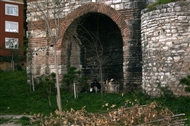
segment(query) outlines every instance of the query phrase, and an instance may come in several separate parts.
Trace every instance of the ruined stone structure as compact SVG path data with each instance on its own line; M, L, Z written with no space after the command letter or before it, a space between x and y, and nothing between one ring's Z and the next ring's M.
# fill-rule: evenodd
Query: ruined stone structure
M111 0L101 1L95 2L92 0L87 1L71 1L63 5L63 19L61 23L60 27L62 36L56 44L57 50L57 55L60 77L68 71L67 65L68 59L71 66L76 66L77 68L82 69L80 58L80 46L75 43L70 44L70 42L75 41L74 38L69 36L71 33L76 32L77 23L88 20L88 17L92 17L96 16L102 19L102 23L111 21L113 25L110 27L116 26L116 29L110 29L109 33L112 30L119 32L121 39L122 60L121 65L121 70L117 73L115 75L122 73L122 77L124 80L124 86L132 83L136 85L141 85L142 75L142 68L141 64L142 58L141 46L140 37L140 11L146 6L146 2L142 0ZM43 25L35 14L36 14L35 9L33 9L36 5L35 1L28 2L28 19L29 25L28 30L31 36L29 40L29 47L35 51L32 54L32 62L28 62L28 74L33 73L31 74L35 76L47 73L50 73L55 71L53 52L53 48L47 44L46 32L42 30ZM71 52L67 52L68 48L72 48ZM69 59L67 58L70 54Z
M158 86L164 87L168 87L176 95L185 95L183 85L179 84L179 80L184 77L186 77L189 72L190 64L190 2L177 2L175 3L170 3L163 5L159 5L156 10L150 12L146 12L149 10L143 10L141 20L142 21L141 25L142 31L141 30L142 36L142 41L143 63L143 69L142 71L143 75L142 82L142 86L148 94L153 95L158 95L160 92Z
M142 85L142 88L149 94L154 96L160 93L158 85L165 86L169 86L172 91L177 95L183 94L183 86L179 85L178 80L182 77L186 76L188 72L190 55L189 39L190 29L190 14L189 3L177 2L179 3L172 3L160 6L156 10L149 12L145 8L149 2L153 0L107 0L101 1L89 0L85 1L81 0L71 0L71 1L63 4L63 11L61 15L63 18L60 23L60 32L61 36L56 44L59 73L60 77L67 72L69 66L76 66L77 68L82 70L83 66L81 57L82 51L82 47L86 44L82 42L82 34L78 29L83 21L86 27L94 22L98 24L108 25L106 33L114 31L116 33L121 37L116 41L116 45L122 50L121 55L116 61L121 61L117 64L120 71L115 72L114 75L119 75L122 73L124 91L128 89L128 85L135 87ZM31 53L28 57L29 60L27 69L28 75L38 76L42 74L47 74L55 71L52 42L47 39L47 32L43 30L44 25L35 14L35 10L33 10L35 1L28 2L28 17L29 49L32 49ZM99 22L94 20L93 16L101 20ZM105 41L112 41L109 38ZM72 33L76 33L75 35L71 36ZM115 77L110 75L113 79Z

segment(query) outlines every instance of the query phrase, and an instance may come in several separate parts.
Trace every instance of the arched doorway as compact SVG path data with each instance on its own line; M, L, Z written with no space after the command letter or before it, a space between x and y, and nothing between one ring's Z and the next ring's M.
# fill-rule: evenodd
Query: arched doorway
M60 25L61 31L59 32L65 36L57 42L57 47L59 51L60 48L60 57L58 57L61 61L61 73L64 74L66 73L69 66L72 65L82 69L82 65L81 61L80 56L81 49L79 45L82 43L75 35L79 36L78 35L77 28L78 24L82 23L88 14L98 14L106 16L111 20L114 25L118 27L122 40L123 45L122 49L123 57L122 70L123 76L122 74L123 80L123 86L125 89L127 84L128 86L128 82L129 76L135 72L128 72L128 66L128 62L131 58L134 59L134 57L131 57L130 52L129 45L132 45L128 42L131 40L131 33L133 32L128 25L129 22L129 25L131 21L129 21L125 20L126 16L124 16L118 11L107 5L99 3L89 3L79 7L66 16ZM73 37L70 33L75 34ZM77 43L75 42L79 43L73 45L73 43ZM72 49L74 51L69 51ZM72 62L67 62L70 60ZM71 64L67 65L69 64L67 63L73 63ZM126 17L129 18L130 20L130 17Z
M79 68L83 71L83 74L89 78L100 78L100 71L102 71L104 80L113 78L117 80L119 80L123 79L123 44L121 32L115 22L105 14L94 12L90 12L88 13L83 15L73 21L66 31L64 36L63 43L63 54L65 54L66 55L62 57L63 63L64 65L65 63L67 71L70 66L75 66Z
M99 69L100 65L102 65L103 75L104 73L103 79L108 79L112 78L119 79L123 78L123 53L122 49L123 45L120 29L118 27L108 16L98 13L89 13L82 16L83 19L77 29L77 32L82 43L81 54L81 64L85 75L86 74L90 74L95 77L98 77L99 73Z

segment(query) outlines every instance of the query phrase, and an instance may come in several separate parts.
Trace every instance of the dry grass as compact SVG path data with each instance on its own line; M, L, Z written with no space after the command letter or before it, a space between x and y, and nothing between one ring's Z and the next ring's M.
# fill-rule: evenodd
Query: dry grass
M126 125L130 126L135 125L144 126L163 125L161 126L169 125L176 126L183 125L184 123L183 114L174 115L168 108L165 108L159 105L155 102L153 102L148 105L142 105L140 106L136 105L132 107L124 107L126 106L121 107L116 110L107 111L107 113L101 114L97 114L89 113L85 110L85 106L80 110L74 111L76 110L71 109L70 111L62 111L64 112L57 111L56 110L54 114L50 114L50 116L45 116L38 114L33 116L35 117L30 120L33 125L50 126L54 125L59 126L103 126L101 125L108 126L117 126Z

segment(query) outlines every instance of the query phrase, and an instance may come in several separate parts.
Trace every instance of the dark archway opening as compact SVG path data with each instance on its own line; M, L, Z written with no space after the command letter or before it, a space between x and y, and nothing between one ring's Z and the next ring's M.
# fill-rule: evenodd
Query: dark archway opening
M103 77L104 80L113 78L117 80L119 80L123 79L123 43L120 29L118 27L113 20L108 17L108 16L98 13L89 13L80 17L77 28L77 33L81 43L80 50L80 59L82 67L82 70L85 76L92 78L97 77L95 78L100 78L100 69L102 69ZM102 68L99 67L102 66Z

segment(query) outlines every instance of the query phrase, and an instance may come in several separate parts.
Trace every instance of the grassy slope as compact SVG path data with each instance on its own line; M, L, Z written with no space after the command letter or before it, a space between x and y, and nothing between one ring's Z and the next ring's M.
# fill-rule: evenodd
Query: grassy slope
M26 74L25 70L20 72L6 72L0 73L0 114L21 114L25 113L28 114L39 113L48 114L52 112L57 109L55 97L55 95L52 95L51 99L52 103L52 106L49 106L48 102L47 97L46 95L41 95L43 94L37 91L37 88L35 92L30 92L30 85L26 83ZM86 106L86 110L89 112L106 112L106 109L112 105L113 104L114 104L118 107L126 104L126 101L129 101L135 104L137 103L140 104L145 104L149 103L153 101L157 101L159 103L163 106L167 107L175 113L175 114L180 113L186 113L188 119L189 125L190 123L190 98L184 97L176 98L172 97L162 98L154 98L154 99L144 95L141 93L135 93L137 94L130 93L126 94L123 96L120 94L105 94L102 99L100 95L101 94L91 93L81 93L78 95L78 99L74 99L73 94L71 93L67 93L62 91L61 93L62 97L62 105L64 110L70 110L70 108L76 109L80 109L84 106ZM108 107L102 107L102 105L106 105L104 104L109 103ZM128 104L129 107L133 104Z
M19 114L28 113L26 114L35 113L41 113L48 114L53 111L57 109L55 94L51 96L52 105L50 106L49 107L47 95L42 94L45 92L40 92L37 88L35 92L30 92L30 85L26 83L26 72L24 71L19 71L15 72L6 72L0 73L0 114ZM64 110L70 110L70 108L79 109L80 109L84 106L86 106L86 110L90 112L103 112L107 109L106 108L102 108L102 105L109 103L109 105L116 104L118 107L125 104L125 101L131 99L132 102L134 99L133 94L128 94L124 96L121 96L121 94L105 94L102 99L100 94L92 93L81 93L78 95L78 99L74 99L74 97L72 93L65 92L61 91L62 99L62 106Z
M43 112L43 110L49 107L48 103L47 103L45 98L38 99L38 95L37 93L35 94L34 92L30 93L30 85L26 83L26 72L24 71L20 72L6 72L0 73L0 113L3 114L1 113L7 114L5 113L12 114L17 114L35 112ZM55 109L55 104L54 107Z
M0 112L3 113L9 112L16 113L22 111L22 109L25 109L25 101L26 99L29 95L29 88L27 88L26 81L26 74L23 72L4 72L0 74ZM24 108L20 108L21 105Z

